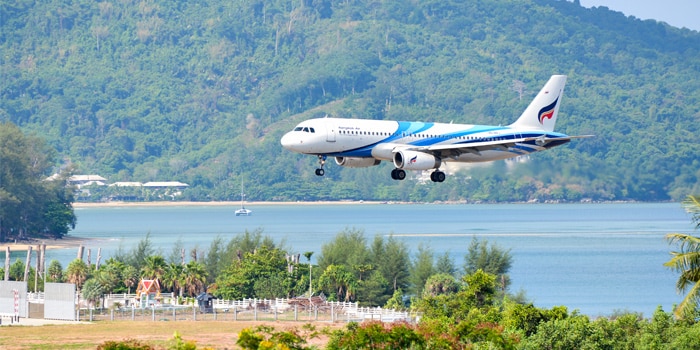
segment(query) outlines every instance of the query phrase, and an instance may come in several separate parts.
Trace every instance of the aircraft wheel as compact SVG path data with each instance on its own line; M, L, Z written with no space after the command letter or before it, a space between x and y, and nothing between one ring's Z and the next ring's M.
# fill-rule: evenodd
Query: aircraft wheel
M392 178L394 178L396 180L404 180L406 177L406 172L402 169L394 169L394 171L392 171Z
M446 177L444 172L438 171L434 171L436 172L431 173L430 177L433 182L444 182Z
M318 176L324 176L325 172L324 169L320 168L315 170L315 174Z

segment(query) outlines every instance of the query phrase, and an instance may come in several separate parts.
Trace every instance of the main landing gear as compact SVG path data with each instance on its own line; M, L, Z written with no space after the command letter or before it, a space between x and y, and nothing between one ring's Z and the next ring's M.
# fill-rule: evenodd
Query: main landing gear
M431 181L436 182L444 182L446 177L445 173L441 171L437 170L433 172L432 172L430 176ZM397 180L403 180L406 178L406 174L405 170L397 168L396 168L392 170L391 175L392 179Z
M406 174L405 170L396 168L392 170L391 175L392 179L397 180L403 180L406 178Z
M437 170L432 173L431 173L430 177L433 182L440 182L438 183L444 182L446 177L444 172Z
M325 164L326 158L326 156L324 155L318 155L319 163L319 169L318 167L315 171L315 174L318 176L324 176L325 172L323 168Z

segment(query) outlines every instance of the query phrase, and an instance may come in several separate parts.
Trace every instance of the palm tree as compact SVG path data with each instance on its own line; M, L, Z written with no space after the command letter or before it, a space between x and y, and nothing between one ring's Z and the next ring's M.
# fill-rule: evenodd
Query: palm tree
M688 234L674 233L665 235L670 244L679 244L679 251L671 251L672 258L663 265L681 273L676 285L677 290L681 293L688 291L685 297L679 305L675 309L674 313L677 318L694 318L700 299L700 237L693 236ZM692 214L692 220L696 225L696 229L700 228L700 195L690 196L682 202L686 211Z
M319 278L319 283L322 287L326 288L335 293L338 300L342 298L345 302L352 300L356 287L356 282L353 273L346 268L345 265L336 265L330 264Z
M167 265L163 278L163 286L170 289L173 293L174 292L178 291L178 294L181 298L183 295L183 284L185 268L182 264L176 263L172 263Z
M145 278L162 280L167 264L165 260L162 256L158 255L151 255L146 258L144 262L144 266L142 268L142 272Z
M63 270L62 266L60 262L56 260L52 260L49 265L48 269L47 270L47 275L49 279L49 281L54 282L61 282L63 278Z
M204 265L196 261L189 261L185 266L184 271L184 275L183 286L187 291L190 296L195 296L204 288L204 284L206 280L207 274L206 269Z
M130 265L126 265L121 273L124 285L128 290L129 295L131 291L131 287L136 286L139 281L140 277L138 271L134 266Z
M308 251L303 254L306 258L308 263L309 271L309 297L311 297L313 295L312 290L312 269L310 261L310 259L312 256L314 252L310 251Z
M85 282L84 286L81 292L83 298L88 302L90 306L95 306L97 302L101 297L103 293L103 288L97 279L91 278Z
M119 274L119 270L113 265L108 265L94 272L93 277L100 285L104 293L113 293L115 288L118 286L121 280L121 276Z
M88 276L88 266L82 259L76 259L70 262L66 270L67 279L69 283L74 283L78 289L80 289Z

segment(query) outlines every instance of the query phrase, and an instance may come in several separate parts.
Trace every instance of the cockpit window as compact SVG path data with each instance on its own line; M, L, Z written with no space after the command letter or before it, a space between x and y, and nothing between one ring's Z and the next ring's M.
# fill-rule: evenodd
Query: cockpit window
M310 133L315 133L315 129L312 127L304 127L298 126L296 127L292 130L296 132L300 131Z

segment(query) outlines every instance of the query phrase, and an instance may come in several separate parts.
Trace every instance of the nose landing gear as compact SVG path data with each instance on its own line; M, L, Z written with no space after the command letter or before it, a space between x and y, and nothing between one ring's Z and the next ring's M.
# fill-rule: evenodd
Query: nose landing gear
M318 167L315 171L315 174L318 176L324 176L325 172L323 168L327 157L324 155L318 155L319 163L319 169Z

